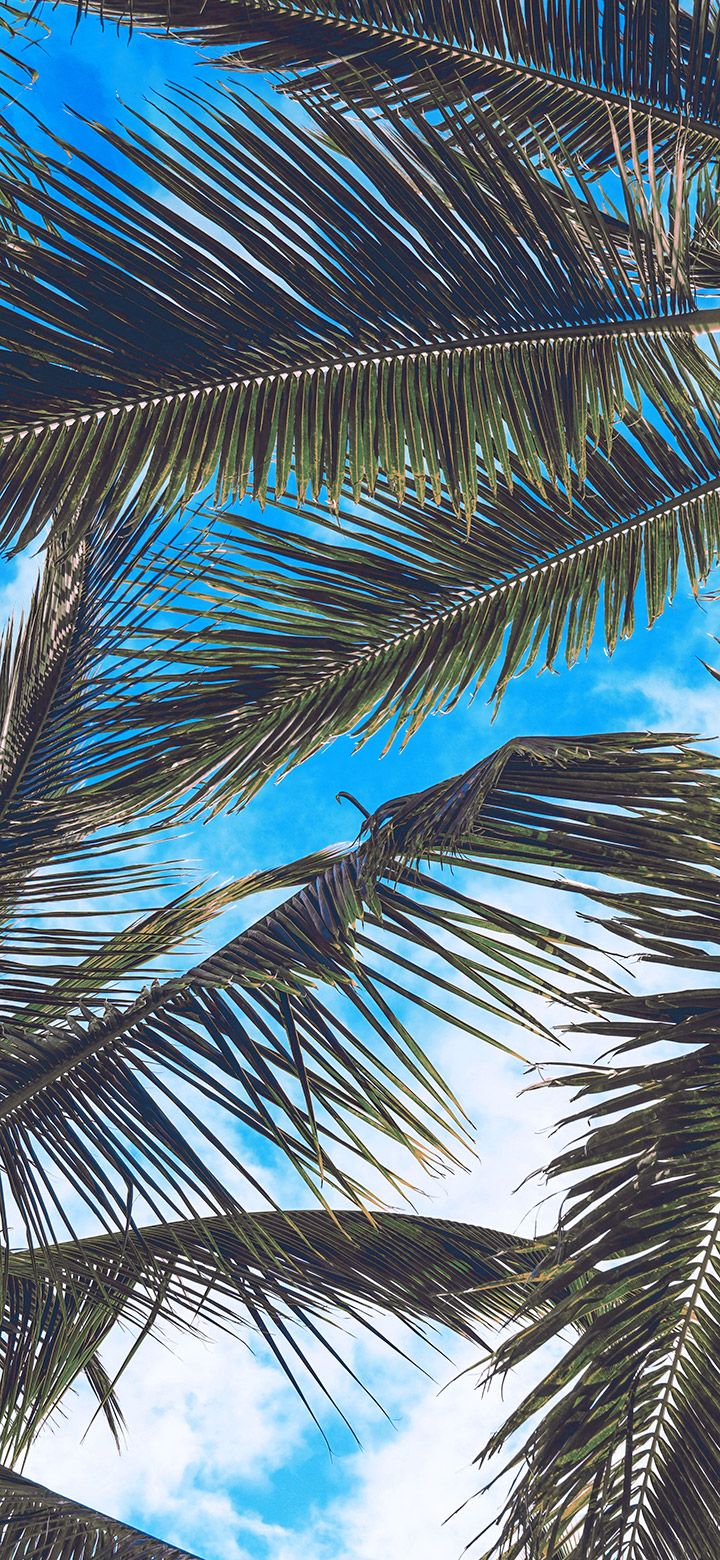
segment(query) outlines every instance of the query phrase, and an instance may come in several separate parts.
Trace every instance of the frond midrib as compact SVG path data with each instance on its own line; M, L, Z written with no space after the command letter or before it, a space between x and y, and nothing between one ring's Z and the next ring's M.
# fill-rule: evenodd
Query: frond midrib
M256 1L250 6L260 18L270 11L307 20L321 26L340 28L354 34L396 44L409 50L414 48L461 65L485 64L513 79L520 79L552 86L562 85L563 89L581 98L591 98L615 107L622 103L652 110L653 120L677 131L681 115L684 128L715 143L720 139L720 129L710 121L698 118L623 92L613 92L594 83L586 83L561 72L553 73L534 66L506 59L489 49L465 49L461 45L427 37L413 31L390 28L337 16L329 12L275 0L262 5Z
M351 676L358 668L370 664L410 640L431 632L441 624L450 622L472 606L511 591L569 561L577 559L609 544L619 535L631 533L677 513L708 496L720 490L720 473L715 477L638 515L623 519L600 535L581 538L558 549L554 555L518 571L510 578L493 580L482 586L463 585L456 599L429 614L422 619L373 645L354 650L335 666L303 686L307 696L314 696L317 690L345 675ZM285 695L267 701L271 706L284 707L289 701Z
M207 981L215 987L222 983L208 974L208 968L225 952L224 948L213 953L208 960L190 970L159 985L158 989L141 995L126 1008L109 1019L98 1021L98 1032L76 1051L67 1050L54 1066L46 1067L36 1076L0 1101L0 1121L10 1120L22 1107L61 1079L76 1071L83 1063L120 1042L134 1025L158 1013L173 1001L191 994L193 985L200 981ZM273 911L252 924L226 947L235 947L245 938L256 934L277 913ZM286 909L305 894L304 886L279 908ZM247 985L261 987L267 983L266 977L260 976ZM68 1030L62 1037L67 1041L73 1037Z
M632 1560L637 1554L636 1544L644 1503L647 1497L663 1428L671 1410L675 1386L681 1368L685 1344L695 1316L695 1309L702 1292L720 1235L720 1209L718 1209L711 1229L704 1232L704 1250L697 1273L685 1302L685 1313L674 1343L668 1363L668 1372L656 1411L652 1437L634 1506L631 1529L627 1541L626 1560Z
M46 421L37 421L10 429L0 434L0 448L18 440L63 428L73 428L94 418L98 424L106 418L210 394L234 391L254 385L258 387L293 378L300 380L306 375L327 375L347 369L360 369L367 366L454 356L473 351L492 351L521 347L539 347L550 344L601 339L633 340L651 337L695 336L720 333L720 306L664 315L660 314L628 320L592 322L571 326L562 325L531 330L480 335L425 345L415 345L378 352L367 352L338 356L293 367L243 375L236 379L211 380L153 395L146 392L105 406L96 406L64 416L50 414Z

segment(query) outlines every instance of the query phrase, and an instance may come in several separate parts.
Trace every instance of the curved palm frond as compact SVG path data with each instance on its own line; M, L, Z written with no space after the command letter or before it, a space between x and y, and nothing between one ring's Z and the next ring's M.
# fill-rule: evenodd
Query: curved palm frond
M0 1162L27 1241L51 1258L54 1235L68 1217L47 1181L59 1173L105 1228L132 1227L136 1200L164 1214L213 1212L233 1218L239 1205L227 1171L241 1184L253 1181L238 1149L220 1140L205 1114L208 1100L231 1123L256 1132L289 1160L315 1193L319 1177L357 1202L370 1195L355 1179L353 1160L401 1189L404 1182L379 1156L383 1138L433 1169L454 1161L453 1142L464 1143L467 1128L456 1104L404 1021L408 1005L488 1040L498 1019L553 1038L532 1009L535 998L573 1001L573 987L592 970L582 944L463 890L446 875L459 865L506 880L576 889L555 871L597 874L635 886L619 891L586 886L589 901L618 907L625 933L633 938L635 907L654 889L661 916L712 886L718 804L713 759L655 736L534 739L508 745L464 775L388 805L372 816L365 841L250 880L259 889L297 882L307 885L186 975L144 992L127 1008L33 1033L6 1026L0 1073ZM420 958L420 983L408 991L407 977Z
M352 731L361 742L389 724L407 740L429 714L451 708L466 691L476 692L496 667L495 699L500 699L510 679L535 664L550 668L562 654L572 666L600 631L609 652L634 630L637 594L645 595L648 625L655 622L675 593L681 565L694 591L712 570L720 550L720 444L713 421L689 430L636 420L614 436L611 460L597 451L588 455L585 488L571 503L562 493L541 494L526 482L515 458L511 459L512 487L500 476L494 491L480 471L478 506L469 538L446 493L439 506L422 507L408 495L400 510L384 481L359 510L344 493L337 522L320 506L304 510L313 525L302 532L227 511L215 514L199 580L185 587L178 572L176 601L165 622L167 671L153 695L155 730L145 751L147 763L161 765L177 739L173 779L204 807L243 805L270 776L291 768L341 734Z
M691 216L680 164L663 193L625 182L634 255L631 266L588 189L582 202L560 171L553 184L478 110L475 131L457 122L462 155L428 122L332 120L333 151L272 109L204 104L202 115L175 97L152 145L142 118L125 138L105 130L103 139L125 158L125 179L77 152L70 164L48 158L43 188L11 189L24 202L27 262L10 277L0 313L0 425L0 540L24 542L50 517L77 526L77 511L117 513L132 491L140 517L188 500L214 478L218 497L285 492L290 484L336 503L346 476L356 497L383 472L402 498L408 460L417 492L439 494L443 474L454 504L474 513L479 452L493 481L497 462L509 477L511 447L531 483L584 476L587 434L609 443L616 418L641 395L659 407L685 407L718 397L716 368L694 337L718 326L717 309L698 310L684 270ZM144 194L138 179L154 180L161 193Z
M246 1324L260 1330L298 1390L297 1365L319 1379L295 1333L301 1326L353 1374L332 1336L347 1320L381 1337L380 1313L397 1318L418 1336L431 1339L435 1328L448 1328L481 1344L480 1324L495 1326L518 1311L528 1279L544 1253L544 1244L450 1221L413 1216L301 1209L293 1212L242 1214L233 1218L174 1222L119 1235L90 1238L55 1248L47 1271L38 1252L7 1252L0 1348L0 1458L14 1466L82 1370L88 1374L115 1431L122 1422L114 1390L119 1376L149 1331L214 1326L233 1331ZM137 1333L112 1384L97 1373L99 1345L118 1320L130 1324ZM387 1345L402 1353L399 1341Z
M567 1182L555 1261L541 1267L535 1298L548 1306L543 1320L533 1321L499 1351L499 1370L525 1359L550 1339L565 1341L561 1358L487 1448L496 1451L533 1416L534 1424L520 1457L527 1455L503 1515L502 1532L491 1552L508 1560L524 1560L539 1530L554 1539L570 1529L582 1560L603 1560L615 1553L625 1560L697 1560L713 1552L720 1523L720 1443L717 1424L717 1363L720 1353L720 1224L717 1116L720 1107L717 1044L720 991L713 987L602 1001L606 1019L600 1036L616 1048L608 1063L573 1073L564 1082L579 1093L583 1105L575 1120L589 1123L576 1143L552 1163L550 1176ZM711 976L720 967L717 908L711 896L674 925L652 915L646 928L647 948L677 967L684 944L690 962Z
M36 1436L81 1373L89 1383L119 1447L124 1422L115 1389L102 1364L98 1350L116 1318L99 1288L74 1286L72 1290L32 1273L30 1263L21 1275L6 1271L12 1258L3 1253L2 1324L0 1331L0 1443L2 1460L13 1466L25 1455Z
M149 658L135 652L130 666L126 653L153 611L162 609L164 570L178 563L178 551L142 553L141 567L130 567L121 527L109 543L93 533L74 544L61 532L54 533L24 621L8 625L0 650L0 1017L21 1028L56 1019L81 1004L136 991L116 984L152 965L151 974L163 973L155 962L193 935L243 891L239 883L203 892L184 892L115 933L108 930L121 907L127 919L127 895L136 896L177 881L177 870L153 867L137 859L138 846L145 843L154 820L146 816L174 795L170 759L157 758L151 772L136 760L139 746L155 733L151 703L142 707L150 728L139 715L139 696Z
M4 1560L79 1560L149 1560L199 1560L198 1556L166 1543L117 1520L83 1506L3 1467L0 1471L0 1540Z
M291 74L289 89L303 94L336 95L356 104L385 84L386 99L433 105L437 82L443 84L451 101L473 98L496 109L521 139L551 123L575 154L597 168L613 160L608 110L618 110L625 120L631 106L642 138L651 122L658 142L672 144L679 130L687 134L690 153L701 159L716 158L720 144L720 102L716 80L720 45L715 9L705 0L689 15L676 0L614 0L600 7L591 0L559 4L533 0L511 5L493 0L446 0L442 6L423 0L400 7L391 0L204 0L79 0L81 12L101 11L105 17L211 49L231 50L218 63L225 69L242 68ZM425 95L428 74L434 77L428 100Z

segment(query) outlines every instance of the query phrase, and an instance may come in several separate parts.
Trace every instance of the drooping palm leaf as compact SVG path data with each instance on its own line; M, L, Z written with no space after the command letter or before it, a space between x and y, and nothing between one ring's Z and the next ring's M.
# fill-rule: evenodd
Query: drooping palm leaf
M2 1326L0 1330L0 1441L2 1461L14 1466L27 1453L29 1446L80 1375L84 1374L99 1402L117 1442L124 1422L115 1390L100 1360L98 1349L114 1322L114 1313L104 1294L88 1286L61 1287L57 1281L46 1282L27 1264L22 1274L2 1271Z
M129 976L126 998L137 989L136 976L194 934L243 891L239 883L197 893L179 893L166 905L148 910L121 931L112 930L120 906L128 920L128 895L144 900L149 890L178 880L176 871L137 860L137 846L146 844L150 813L174 795L170 763L157 757L151 771L136 759L145 739L156 734L151 705L144 705L146 725L138 713L144 659L135 653L131 666L123 656L155 607L163 607L163 569L179 560L177 552L143 555L143 567L123 572L128 563L121 532L108 544L93 534L73 545L58 531L53 537L24 621L7 626L0 652L0 1017L26 1027L49 1021L83 1002L103 1002Z
M720 132L717 68L720 46L714 8L705 0L689 16L676 0L614 0L600 7L593 0L556 4L533 0L510 5L504 0L448 0L441 6L422 0L400 7L391 0L197 0L82 0L67 0L80 11L102 11L106 17L212 49L226 49L221 66L291 73L300 92L338 92L355 102L363 98L363 82L392 82L395 96L423 103L425 75L445 83L452 98L475 98L496 108L520 137L549 120L575 152L597 167L613 157L607 110L619 111L626 124L630 104L643 137L650 119L660 141L672 142L680 128L687 134L691 152L701 158L717 158Z
M621 1051L596 1068L576 1071L566 1081L582 1099L580 1140L551 1164L550 1177L567 1183L554 1262L547 1263L535 1295L548 1306L544 1319L529 1325L500 1350L499 1369L521 1362L550 1338L564 1340L562 1357L492 1441L491 1451L539 1412L524 1449L528 1456L503 1515L502 1532L492 1553L509 1560L525 1560L536 1531L554 1537L570 1529L583 1560L619 1555L629 1560L703 1560L714 1551L720 1522L720 1445L717 1414L718 1362L720 1355L720 1245L718 1117L720 1081L717 1054L720 990L709 987L604 1002L607 1017L600 1038ZM718 970L718 919L714 895L677 926L650 918L647 943L677 967L684 943L689 961L711 975Z
M88 1371L96 1391L105 1398L96 1376L98 1347L118 1319L135 1329L129 1358L148 1331L215 1326L234 1330L245 1324L259 1326L294 1381L294 1370L309 1366L296 1330L303 1328L345 1363L332 1334L348 1321L381 1336L383 1313L403 1322L420 1337L440 1326L481 1342L480 1327L495 1326L519 1310L527 1278L543 1257L543 1244L450 1221L383 1213L372 1220L360 1212L303 1210L280 1214L258 1212L227 1219L184 1221L142 1229L135 1234L96 1237L55 1248L47 1272L38 1253L8 1252L3 1323L0 1332L0 1458L14 1466L82 1370ZM106 1406L114 1427L120 1408L111 1390Z
M717 397L716 374L693 336L718 324L717 310L696 310L683 265L690 220L680 167L667 196L626 187L635 253L631 267L589 194L582 203L567 183L542 178L518 149L477 112L475 129L457 123L461 154L428 122L357 123L333 116L334 151L272 109L173 101L153 143L141 118L125 139L105 130L105 141L126 159L126 180L83 155L49 161L43 187L23 194L29 243L26 264L10 278L0 317L5 354L0 379L0 537L4 544L31 536L51 515L75 524L77 506L92 515L102 499L111 515L136 488L139 515L188 499L214 477L218 496L286 491L292 471L298 492L337 498L347 474L354 493L373 488L380 469L402 496L407 454L417 490L439 493L442 472L456 505L475 510L478 450L493 478L497 461L508 472L511 446L530 481L542 484L548 470L570 482L573 461L583 474L587 432L609 441L615 419L640 391L660 407ZM138 179L154 180L159 192L145 195Z
M383 1311L411 1324L431 1323L477 1340L479 1324L494 1325L512 1315L527 1276L537 1267L546 1249L543 1240L521 1238L456 1221L380 1211L371 1217L357 1210L305 1209L247 1214L228 1219L180 1221L144 1228L129 1236L105 1235L62 1244L54 1250L49 1282L63 1269L69 1293L101 1291L118 1306L118 1314L142 1324L157 1306L157 1319L169 1324L237 1321L238 1306L296 1317L326 1318L338 1310L360 1322ZM42 1271L42 1257L16 1250L8 1254L9 1275L29 1280Z
M609 652L634 629L637 596L645 594L648 624L654 623L674 594L682 564L694 591L714 567L720 544L720 445L713 422L685 434L679 449L676 428L664 429L639 420L615 436L611 460L599 452L589 455L584 492L570 503L561 493L540 494L526 482L513 458L511 487L500 477L495 492L479 472L479 501L469 538L449 500L423 508L408 495L399 510L385 482L359 511L345 494L337 524L321 507L307 508L304 532L229 512L215 516L200 578L186 589L178 576L175 620L167 623L167 672L154 697L155 734L147 749L147 761L159 765L176 745L175 783L204 806L245 802L268 777L296 764L345 731L365 738L390 723L409 736L429 713L452 706L465 691L479 688L495 666L497 698L511 678L532 664L552 665L562 653L570 666L587 650L598 624Z
M117 1520L83 1506L3 1467L0 1471L0 1541L4 1560L101 1560L175 1560L198 1560L197 1556L166 1543Z
M122 1227L134 1214L134 1199L166 1213L216 1212L232 1218L239 1204L226 1170L215 1169L206 1152L212 1146L241 1185L250 1178L239 1148L219 1139L206 1114L206 1099L231 1123L255 1130L288 1159L314 1190L319 1174L355 1200L363 1195L355 1176L354 1161L399 1184L393 1165L381 1162L383 1138L435 1167L454 1158L448 1143L465 1135L454 1101L403 1020L406 1003L480 1036L499 1019L547 1032L531 1008L535 997L563 998L589 969L579 944L461 889L450 869L461 865L506 879L552 885L555 871L599 873L636 886L615 892L588 886L589 900L615 906L631 938L638 906L653 892L665 919L711 885L718 806L713 759L653 737L533 739L507 746L463 776L385 806L369 821L364 842L255 879L257 888L299 881L307 886L196 968L100 1018L30 1034L6 1028L1 1059L0 1154L6 1187L30 1242L43 1251L68 1215L49 1193L46 1177L61 1175L106 1229ZM408 992L407 974L420 960L420 984Z

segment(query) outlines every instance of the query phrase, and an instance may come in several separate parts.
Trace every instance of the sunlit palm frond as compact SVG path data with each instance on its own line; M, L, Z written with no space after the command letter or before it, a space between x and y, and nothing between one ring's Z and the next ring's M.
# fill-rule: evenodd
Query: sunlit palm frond
M87 1372L114 1428L121 1422L113 1385L98 1375L97 1348L118 1320L134 1329L128 1359L148 1332L215 1327L234 1331L246 1324L260 1330L296 1386L308 1369L317 1378L297 1330L320 1343L350 1371L339 1330L349 1323L381 1338L388 1315L431 1342L436 1328L448 1328L479 1343L482 1329L512 1317L524 1298L528 1279L544 1254L544 1244L450 1221L412 1216L303 1209L285 1213L238 1214L235 1218L175 1222L120 1235L89 1238L55 1248L47 1272L38 1253L8 1252L0 1357L0 1458L14 1466L82 1370ZM399 1335L391 1346L403 1352Z
M199 1560L196 1555L166 1543L117 1520L83 1506L4 1467L0 1472L0 1540L4 1560L79 1560L149 1560Z
M400 510L383 481L358 510L347 492L339 502L339 524L320 507L306 509L303 532L229 511L215 515L199 578L184 589L181 571L176 575L176 600L165 621L167 671L154 696L155 735L148 738L147 761L158 766L175 750L174 780L204 807L244 803L267 778L300 762L342 733L353 731L360 741L384 728L411 735L428 714L452 707L463 694L481 688L495 668L497 699L511 678L533 665L551 666L561 657L574 665L599 631L609 652L633 631L638 597L643 596L650 625L672 599L683 566L694 592L713 568L720 546L720 442L709 418L705 427L682 431L637 420L614 437L612 457L590 453L584 490L570 502L559 491L542 495L528 484L513 457L511 486L500 476L494 492L480 471L478 507L469 538L446 493L440 506L422 507L408 494Z
M624 119L631 104L642 136L650 120L658 140L672 142L680 128L687 134L691 152L701 158L717 157L720 135L717 65L720 49L715 8L705 0L689 15L676 0L615 0L600 7L591 0L559 5L533 0L509 7L494 0L447 0L442 6L423 0L401 7L389 0L182 0L80 0L80 8L212 49L230 50L219 62L225 68L245 68L289 74L296 91L341 95L356 103L365 96L363 86L392 83L388 98L425 103L424 86L428 72L445 86L451 100L473 97L497 109L521 138L549 120L578 155L597 167L613 158L607 110L619 110Z
M356 1201L369 1195L356 1180L355 1166L402 1187L393 1155L414 1156L432 1170L455 1159L451 1145L465 1140L465 1125L455 1101L408 1026L412 1008L479 1037L498 1039L497 1021L549 1035L533 1008L536 998L572 1000L573 986L591 970L583 945L466 889L453 877L453 866L568 892L578 871L620 880L621 889L584 888L590 900L617 909L623 932L633 939L636 918L652 896L664 920L716 888L713 869L718 805L714 760L658 737L533 739L507 745L463 776L386 805L372 815L361 843L253 879L256 888L307 885L199 965L120 1009L111 1005L101 1017L31 1033L6 1026L1 1062L0 1155L8 1195L29 1241L48 1255L68 1213L48 1190L47 1176L68 1185L107 1230L125 1226L141 1204L165 1215L235 1214L239 1189L252 1179L238 1147L217 1136L214 1119L250 1129L287 1158L314 1191L323 1179Z
M554 1260L541 1267L536 1295L548 1306L545 1318L524 1328L500 1350L498 1369L520 1363L550 1339L564 1342L560 1358L488 1447L496 1451L533 1417L515 1486L503 1514L501 1535L491 1553L509 1560L524 1560L540 1530L553 1541L569 1530L584 1560L606 1560L609 1553L627 1560L699 1560L713 1552L720 1523L720 1444L717 1420L717 1362L720 1355L720 1227L717 1115L720 1105L716 1034L720 1009L720 990L704 988L604 1001L605 1023L599 1031L606 1059L597 1067L573 1072L564 1082L580 1096L581 1137L549 1167L551 1182L561 1179L565 1192ZM652 914L645 929L647 948L678 967L684 944L689 962L711 977L719 968L720 927L712 898L675 924Z
M118 1305L118 1314L143 1324L151 1310L166 1324L235 1323L239 1306L295 1318L327 1318L337 1310L361 1323L384 1311L412 1325L430 1323L478 1340L478 1325L496 1325L514 1312L527 1280L546 1252L546 1243L449 1220L406 1214L335 1209L331 1212L317 1209L237 1214L236 1218L183 1221L143 1228L131 1235L103 1235L60 1245L54 1253L49 1280L54 1281L62 1266L69 1292L101 1291ZM42 1272L42 1257L17 1251L8 1254L9 1275L28 1278Z
M0 314L4 359L1 377L0 535L4 544L31 536L52 514L69 526L104 502L109 517L135 492L139 517L186 500L214 480L218 497L296 490L336 501L347 476L354 494L373 489L380 470L402 497L408 461L417 491L439 494L443 474L454 503L472 515L476 504L478 452L493 480L497 465L509 475L511 448L531 483L583 474L587 435L609 442L616 417L640 394L657 406L686 407L717 397L717 375L694 337L717 326L717 309L697 310L685 270L691 216L680 163L663 193L625 181L633 261L587 192L583 202L561 173L542 179L518 147L476 110L476 129L457 121L458 152L430 122L332 120L333 151L271 108L175 98L153 140L139 117L124 138L105 130L95 163L85 153L49 162L42 188L11 189L25 205L26 261L9 279ZM125 178L101 168L108 143L124 160Z

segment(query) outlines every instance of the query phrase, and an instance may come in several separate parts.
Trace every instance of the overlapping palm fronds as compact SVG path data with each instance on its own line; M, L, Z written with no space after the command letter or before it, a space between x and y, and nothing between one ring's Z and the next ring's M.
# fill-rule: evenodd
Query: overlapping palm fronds
M535 739L511 745L464 776L384 807L371 820L365 842L254 880L258 888L301 881L306 886L207 960L156 988L143 991L128 1007L88 1008L43 1027L6 1023L2 1061L0 1152L7 1190L30 1242L48 1254L66 1215L49 1192L47 1177L62 1177L106 1229L124 1227L136 1200L167 1215L211 1211L233 1217L238 1197L208 1155L211 1147L241 1184L249 1175L232 1143L221 1143L200 1110L206 1098L232 1122L252 1128L285 1155L313 1189L321 1177L355 1200L362 1196L352 1160L400 1185L396 1171L378 1158L383 1136L431 1166L454 1158L448 1144L464 1139L463 1121L448 1091L399 1016L397 997L407 1003L406 974L420 951L424 968L410 1004L489 1039L496 1020L544 1029L531 1007L534 996L562 999L589 968L582 946L464 891L444 873L454 863L534 883L552 883L547 866L661 884L673 895L692 881L688 858L702 878L717 806L712 763L683 749L672 755L656 738L596 739L574 742ZM697 834L688 845L675 828L680 807L697 819ZM619 899L629 914L636 899L630 890ZM582 823L582 809L592 805L592 828ZM662 867L651 843L662 838Z
M80 0L78 8L211 49L228 49L221 66L279 72L301 93L337 94L355 104L384 83L388 99L434 104L438 81L452 101L475 99L497 110L521 138L551 123L576 154L597 169L613 159L608 109L626 122L630 105L643 139L650 121L659 144L673 144L680 129L688 136L689 151L703 159L717 156L720 134L717 70L720 46L715 9L704 0L689 15L676 0L614 0L600 7L591 0L555 5L543 0L525 0L513 6L486 1L448 0L440 7L426 0L400 6L387 0L176 0ZM431 72L434 84L427 94L427 77Z
M478 451L493 482L497 466L509 476L511 448L530 482L583 480L587 433L609 444L617 416L641 393L658 407L691 407L717 395L717 375L694 337L717 326L717 309L696 309L685 262L691 221L680 161L666 189L625 182L629 236L619 244L588 189L582 201L562 174L542 179L519 148L477 111L475 130L456 119L459 152L429 122L332 120L333 151L272 109L174 100L152 142L141 118L124 138L105 130L104 140L126 159L127 178L104 172L85 154L48 162L42 188L10 189L24 204L28 244L24 263L9 279L0 314L1 364L0 533L4 544L25 540L53 515L69 525L102 503L111 517L134 492L139 516L185 501L214 480L218 497L285 492L289 484L336 503L346 476L354 494L373 489L380 470L402 498L408 461L417 493L439 495L443 476L454 504L472 515L476 504ZM161 193L144 194L138 180L155 180Z
M221 1213L233 1213L237 1199L185 1136L190 1126L210 1143L216 1139L172 1084L176 1075L208 1097L233 1120L256 1129L285 1153L311 1184L319 1172L357 1198L355 1178L333 1163L337 1147L376 1165L369 1128L389 1135L421 1157L443 1155L442 1135L463 1132L447 1091L397 1016L394 1001L416 948L431 956L416 1002L438 1013L436 997L452 993L461 1006L456 1021L476 1032L480 1014L523 1019L523 999L529 991L557 992L560 975L584 968L582 960L532 923L474 902L436 874L405 863L423 855L445 863L489 849L472 831L511 757L510 750L497 763L482 764L423 830L426 806L439 804L441 797L401 800L395 826L354 849L336 851L256 880L258 888L300 882L307 886L204 963L153 991L145 991L128 1007L38 1031L6 1026L0 1111L0 1157L30 1238L46 1247L48 1208L35 1125L41 1129L42 1149L106 1226L127 1217L127 1200L139 1187L153 1206L192 1212L188 1197L203 1196ZM530 747L524 782L533 791L549 782ZM468 791L465 829L456 832L452 798ZM508 931L521 939L518 953L507 949ZM228 1149L228 1161L243 1175L238 1156ZM578 783L587 761L584 748L579 755ZM604 761L613 766L616 751L611 744ZM570 833L570 857L580 862ZM363 1124L362 1142L353 1123Z
M508 906L508 889L583 896L613 948L718 981L719 763L683 739L642 735L517 740L458 776L367 813L357 840L218 888L182 893L111 933L112 895L146 893L174 879L137 858L150 828L237 804L343 731L407 733L495 671L497 696L525 665L579 657L602 617L607 649L630 630L642 580L650 622L662 611L683 563L694 590L718 560L720 518L718 201L720 23L711 0L686 13L675 0L412 2L404 10L385 0L133 0L133 23L201 45L215 65L273 69L308 108L285 112L228 94L179 95L74 149L46 137L37 155L7 125L0 154L0 546L10 550L51 529L46 563L25 622L4 639L0 663L0 1460L14 1465L83 1372L116 1434L122 1409L99 1352L116 1321L131 1326L134 1345L157 1328L254 1325L298 1387L315 1341L333 1352L337 1315L375 1331L380 1309L417 1332L448 1327L468 1337L510 1319L494 1368L504 1371L553 1340L556 1362L489 1446L526 1429L493 1557L509 1560L709 1560L720 1528L720 1231L716 985L631 997L587 942ZM587 1126L549 1171L567 1190L557 1231L536 1241L368 1208L406 1190L415 1167L438 1174L469 1151L469 1122L423 1045L431 1025L514 1048L552 1040L542 1004L562 1003L616 1055L570 1073ZM182 1560L183 1553L0 1468L0 1552L10 1560ZM206 958L180 952L188 937L257 890L286 898ZM288 1165L320 1206L283 1214L255 1178L253 1143L263 1165ZM297 498L303 530L231 511L229 499ZM212 536L172 532L171 517L214 490ZM0 47L18 21L4 9Z
M432 1340L436 1328L445 1328L482 1343L480 1328L496 1326L515 1313L524 1296L527 1277L543 1257L543 1244L453 1222L417 1216L303 1209L285 1213L238 1214L234 1218L173 1222L118 1235L91 1238L57 1247L46 1271L39 1253L7 1252L0 1354L0 1459L15 1466L82 1370L88 1375L114 1430L122 1424L115 1388L105 1377L96 1351L118 1320L133 1328L130 1359L148 1332L217 1327L227 1331L251 1324L267 1339L299 1391L298 1369L317 1375L296 1335L301 1328L350 1369L338 1340L337 1318L381 1337L381 1311L406 1325L413 1334Z
M0 659L0 1019L29 1029L70 1012L81 1002L103 1000L128 976L158 962L243 892L238 884L198 893L177 892L177 869L150 865L139 856L158 810L174 794L168 765L158 759L151 771L131 759L154 726L137 713L142 667L136 654L130 664L122 656L147 620L149 596L159 603L156 573L179 558L177 550L143 557L142 566L124 573L128 558L121 529L106 543L94 533L73 545L59 530L53 536L25 618L5 631ZM159 908L148 909L122 931L112 932L112 918L131 903L174 883L176 897Z
M637 598L643 596L650 625L672 599L683 568L694 592L715 565L720 541L720 442L709 418L691 430L636 420L614 437L612 457L590 452L583 492L570 503L561 492L541 494L527 483L514 457L511 461L512 486L501 476L494 490L480 471L478 509L468 538L445 493L441 505L422 507L408 494L400 510L384 481L359 510L346 492L339 507L339 524L319 507L305 509L303 530L229 511L215 515L199 581L177 580L176 616L167 623L167 671L153 698L156 733L148 739L147 761L159 765L176 744L174 781L205 807L244 803L268 777L300 762L341 733L353 731L361 740L393 723L394 732L413 733L429 713L452 707L464 692L480 689L495 667L497 699L510 679L533 664L550 667L562 654L570 666L587 650L598 625L609 652L634 629Z
M622 996L600 1003L606 1019L599 1031L606 1059L594 1069L577 1069L564 1081L583 1102L574 1121L588 1122L577 1141L554 1161L548 1174L566 1188L557 1239L532 1295L548 1309L499 1350L498 1370L519 1363L552 1338L565 1344L560 1359L490 1443L492 1452L537 1414L519 1461L520 1470L492 1554L515 1560L552 1550L562 1535L585 1560L621 1555L624 1560L670 1560L713 1553L720 1523L717 1393L720 1350L720 1225L717 1117L720 1106L717 1043L720 991L710 985L649 996ZM682 959L712 981L718 970L719 925L714 893L681 916L664 918L652 901L636 930L648 954L677 969Z
M193 1144L193 1136L222 1153L198 1108L208 1096L231 1122L251 1127L285 1154L313 1187L324 1174L356 1199L360 1194L354 1171L335 1163L339 1153L380 1171L372 1134L376 1129L422 1160L443 1158L449 1134L464 1132L454 1104L402 1021L406 976L419 949L428 967L416 994L417 1010L445 1016L452 995L456 1022L477 1034L497 1021L534 1023L527 1009L534 995L561 995L569 977L588 971L582 950L523 919L464 894L442 869L464 859L499 874L490 843L522 873L528 851L537 856L531 875L547 860L542 831L524 828L522 805L513 800L519 835L489 817L477 836L478 818L512 775L511 792L554 793L553 766L560 765L562 795L603 785L592 764L614 771L624 746L536 744L503 753L447 789L400 801L379 817L364 843L153 909L123 932L84 931L76 899L144 883L144 868L108 873L107 854L126 842L123 829L163 794L162 764L132 784L130 752L158 714L122 661L124 635L143 627L154 560L119 587L112 575L118 552L127 560L122 533L73 545L56 532L26 621L4 647L2 698L5 758L2 825L8 843L3 875L1 1155L6 1178L5 1244L11 1220L21 1219L34 1246L47 1252L65 1214L54 1183L58 1173L108 1229L134 1218L134 1199L166 1212L192 1214L200 1204L232 1217L238 1198ZM139 990L147 963L166 956L221 908L255 889L285 890L300 884L300 893L184 976ZM570 807L566 819L551 806L558 850L567 831L567 866L594 870ZM607 871L624 876L624 848L613 814L604 841ZM640 799L647 782L644 744L630 744ZM676 765L656 760L672 793ZM241 1181L243 1159L230 1147L228 1161ZM681 794L688 779L678 758Z
M55 1279L48 1282L29 1261L20 1277L8 1269L13 1256L3 1251L2 1296L2 1326L0 1334L0 1459L14 1467L24 1459L34 1439L81 1374L85 1376L119 1447L124 1423L115 1387L105 1371L98 1351L120 1310L112 1307L99 1285L63 1286Z

